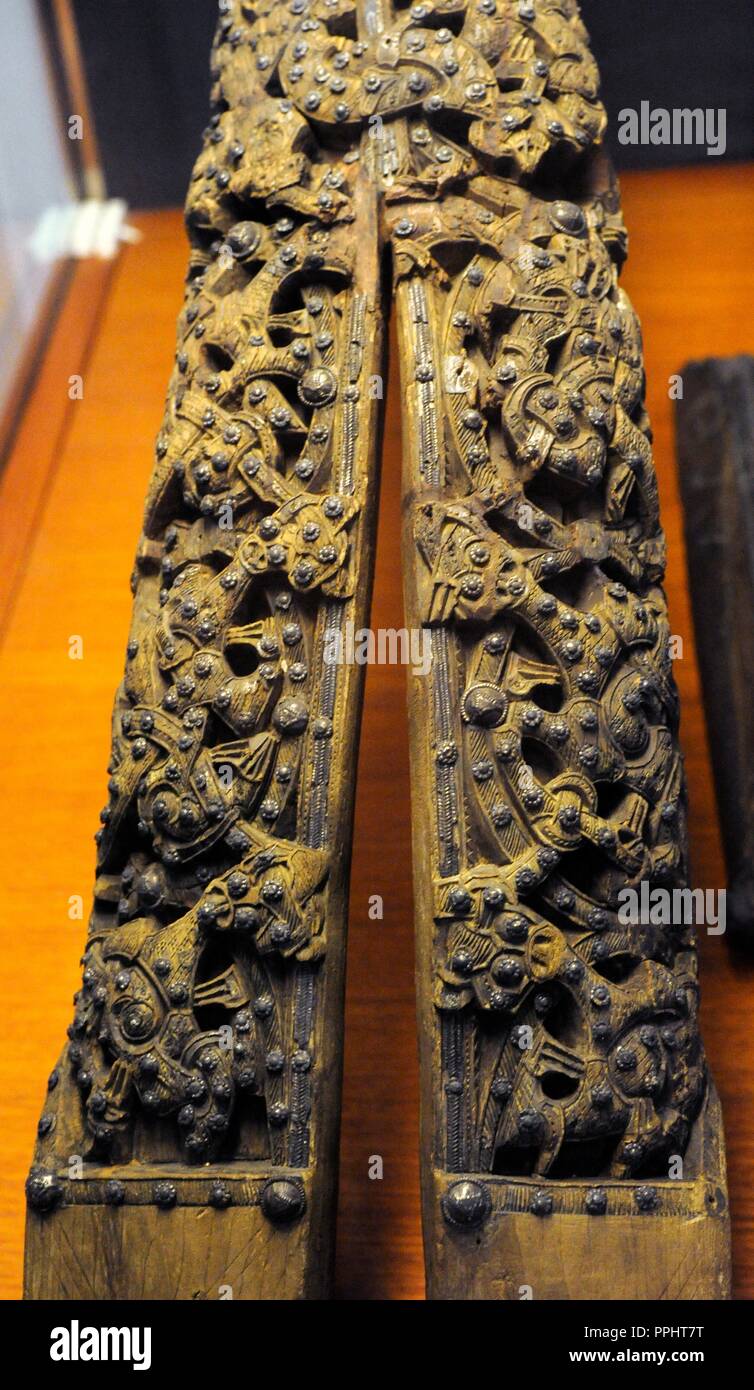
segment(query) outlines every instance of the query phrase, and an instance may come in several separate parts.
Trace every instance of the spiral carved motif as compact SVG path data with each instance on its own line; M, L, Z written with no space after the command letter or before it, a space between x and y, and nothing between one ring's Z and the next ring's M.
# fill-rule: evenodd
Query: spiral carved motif
M436 1165L446 1172L558 1178L658 1178L685 1148L707 1086L698 1026L693 929L622 921L621 890L686 885L684 789L663 577L664 564L638 322L618 279L627 248L617 189L601 148L606 121L595 66L574 0L433 0L390 11L380 0L293 0L288 4L224 0L213 56L212 114L186 203L191 256L177 349L134 574L134 621L114 716L112 754L83 984L62 1065L74 1081L91 1160L126 1163L148 1133L194 1164L231 1157L302 1169L315 1162L323 1037L341 1021L325 1012L327 970L342 970L342 901L333 899L353 768L357 678L323 662L324 646L352 611L365 616L381 359L380 249L390 247L399 323L406 430L407 584L410 618L430 632L433 665L416 699L412 765L432 841L416 871L430 915L416 929L430 936L430 1020ZM31 1192L43 1206L60 1153L53 1097L43 1118ZM445 1215L461 1225L479 1205L471 1183ZM535 1197L532 1211L549 1211L550 1189Z

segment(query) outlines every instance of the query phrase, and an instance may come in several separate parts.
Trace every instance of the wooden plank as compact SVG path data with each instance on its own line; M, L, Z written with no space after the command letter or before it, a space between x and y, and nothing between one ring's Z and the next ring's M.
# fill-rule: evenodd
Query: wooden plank
M34 1299L253 1300L298 1300L321 1288L322 1268L311 1267L316 1255L308 1216L291 1227L271 1227L259 1203L218 1210L205 1201L206 1205L185 1205L168 1213L155 1208L147 1191L144 1206L129 1200L128 1205L70 1205L57 1212L54 1223L32 1211L27 1223L27 1259L30 1272L25 1297Z
M432 1274L436 1298L447 1299L468 1278L468 1299L623 1301L723 1300L730 1297L730 1237L724 1169L719 1151L721 1120L718 1098L712 1091L700 1128L704 1171L712 1175L707 1183L679 1181L662 1185L661 1209L638 1211L631 1185L610 1180L596 1189L586 1182L562 1182L557 1189L555 1214L545 1219L533 1208L542 1186L531 1180L514 1183L502 1177L484 1178L490 1201L490 1216L476 1229L469 1230L447 1222L440 1227ZM434 1172L434 1199L441 1204L453 1199L454 1187L445 1173ZM596 1190L604 1194L605 1210L599 1216L588 1212Z

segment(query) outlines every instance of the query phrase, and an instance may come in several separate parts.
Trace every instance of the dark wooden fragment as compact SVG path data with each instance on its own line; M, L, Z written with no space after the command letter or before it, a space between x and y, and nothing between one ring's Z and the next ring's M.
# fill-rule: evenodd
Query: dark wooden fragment
M683 504L687 562L697 650L720 820L728 873L727 928L731 942L754 949L754 720L751 713L754 688L754 356L687 362L681 373L683 392L676 405L678 469Z

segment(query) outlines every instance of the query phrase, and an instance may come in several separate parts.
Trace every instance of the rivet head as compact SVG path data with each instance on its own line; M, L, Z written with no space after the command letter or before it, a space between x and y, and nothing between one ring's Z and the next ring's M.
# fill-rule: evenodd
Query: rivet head
M337 381L334 375L328 368L318 367L307 371L302 378L298 389L301 399L310 406L320 406L328 403L334 399L337 392Z
M121 1205L125 1201L126 1191L125 1185L120 1180L111 1179L105 1185L104 1194L106 1203L115 1206Z
M468 722L479 727L494 727L501 723L506 711L507 701L501 690L492 683L478 683L469 687L465 693L463 701L463 713Z
M604 1188L589 1188L585 1198L585 1207L587 1212L592 1215L603 1215L607 1209L607 1193Z
M273 717L273 722L279 733L291 735L300 734L306 728L309 716L307 707L302 702L291 697L285 697L278 702Z
M532 1214L539 1216L546 1216L551 1214L553 1209L553 1200L551 1195L547 1192L543 1190L536 1190L532 1196L529 1205L529 1209Z
M155 1184L153 1191L153 1200L157 1206L163 1209L169 1209L175 1205L177 1198L177 1191L173 1183L166 1181L162 1181Z
M62 1185L54 1173L42 1170L38 1170L31 1173L27 1179L25 1188L28 1205L38 1211L45 1212L52 1211L61 1201L63 1194Z
M395 234L401 237L410 236L415 229L415 224L409 218L403 217L395 224Z
M586 228L586 220L582 209L576 204L563 200L558 200L550 207L550 218L553 225L557 230L573 235L580 235Z
M263 1213L274 1224L284 1224L299 1219L306 1209L306 1196L302 1183L291 1179L275 1179L267 1182L262 1191L260 1202Z
M225 1184L221 1182L216 1182L212 1184L209 1193L209 1204L218 1209L224 1209L230 1206L232 1202L232 1194L230 1188Z
M659 1203L658 1194L656 1188L652 1186L641 1186L636 1189L634 1194L637 1207L642 1212L648 1213L655 1211Z
M470 1180L461 1180L452 1185L442 1199L442 1211L447 1222L452 1225L468 1228L473 1228L482 1224L488 1218L491 1208L491 1199L487 1188L478 1182Z

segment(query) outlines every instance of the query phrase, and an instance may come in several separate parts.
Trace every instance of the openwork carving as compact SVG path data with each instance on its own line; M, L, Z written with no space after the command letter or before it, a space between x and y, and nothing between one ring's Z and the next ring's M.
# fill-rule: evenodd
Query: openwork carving
M627 926L618 913L621 889L686 882L684 791L663 579L664 549L646 413L639 324L617 278L627 248L617 190L600 147L605 125L596 70L574 0L433 0L390 10L386 0L224 0L213 60L213 113L186 204L192 252L177 351L134 576L134 622L115 712L108 803L102 813L95 901L74 1023L44 1117L28 1195L39 1208L77 1202L84 1187L60 1176L72 1147L82 1143L99 1201L254 1205L279 1222L317 1208L308 1257L328 1244L337 1128L345 864L355 756L360 670L324 661L346 617L366 618L381 336L380 255L390 247L399 319L405 432L407 606L411 622L431 632L432 670L412 685L411 708L428 1239L459 1266L429 1260L431 1292L503 1297L492 1220L476 1286L452 1240L500 1213L707 1215L724 1210L724 1174L715 1148L713 1197L703 1189L712 1102L697 1027L696 959L689 927ZM688 1183L667 1184L669 1159L689 1155ZM159 1182L142 1189L127 1180L146 1159Z
M435 921L426 958L434 976L425 1065L433 1078L433 1164L439 1174L488 1174L509 1180L501 1189L474 1180L439 1185L446 1222L459 1227L484 1223L493 1204L534 1213L677 1210L666 1184L672 1155L683 1155L707 1090L697 1023L696 959L690 926L633 925L620 916L621 889L686 883L685 798L663 579L664 551L646 412L639 324L617 278L627 249L617 190L599 146L604 126L597 79L574 4L489 3L455 10L454 28L414 28L440 21L441 7L412 7L401 42L436 71L422 113L390 139L389 187L411 461L406 474L416 566L408 581L408 609L433 633L432 675L414 686L413 768L433 845L416 872L421 911ZM462 128L460 114L479 101L479 118Z
M116 698L108 802L101 814L94 909L69 1044L52 1081L28 1195L39 1208L84 1200L85 1184L65 1181L70 1151L80 1153L96 1178L112 1169L117 1179L102 1190L106 1202L142 1202L145 1193L126 1179L163 1160L220 1171L240 1162L256 1178L315 1168L316 1144L332 1152L338 1105L340 1001L344 929L343 838L348 836L360 672L324 664L323 653L346 619L364 612L372 490L367 467L376 436L369 380L380 362L379 280L372 246L352 229L358 146L331 148L326 129L312 124L281 91L293 48L327 32L324 17L354 33L354 7L224 5L214 52L212 116L192 179L186 212L191 258L171 380L133 579L134 613L123 683ZM228 1201L261 1201L266 1215L283 1220L302 1213L303 1189L292 1177L264 1193L259 1184L222 1188ZM208 1185L183 1190L163 1181L146 1193L157 1205L208 1200Z
M617 892L645 881L673 886L683 882L683 789L665 602L661 591L662 549L643 395L638 324L623 294L609 253L622 244L611 217L561 198L549 204L503 193L498 206L464 210L450 205L442 216L416 214L411 232L423 265L438 256L429 317L438 326L437 370L428 353L416 369L436 381L437 411L447 422L443 491L459 496L418 505L414 532L424 566L420 579L424 617L436 634L434 758L437 762L439 981L436 1003L446 1017L445 1086L474 1087L476 1109L450 1103L447 1140L450 1165L537 1172L660 1172L685 1138L703 1091L689 932L620 925ZM451 238L464 267L448 277L441 259ZM474 1028L473 1059L466 1074L463 1032ZM533 1043L521 1050L520 1028L532 1029Z

